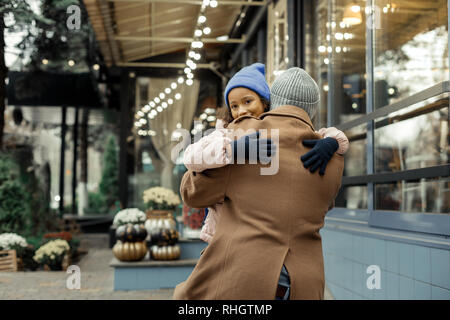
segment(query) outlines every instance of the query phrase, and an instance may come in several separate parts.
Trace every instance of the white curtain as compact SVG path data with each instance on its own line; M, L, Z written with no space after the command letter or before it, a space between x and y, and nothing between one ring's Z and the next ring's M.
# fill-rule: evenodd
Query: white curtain
M193 85L188 86L184 83L179 85L176 78L150 78L148 92L148 101L151 101L167 88L171 88L171 84L175 82L178 87L174 90L171 89L171 94L164 94L167 96L159 103L160 105L163 101L167 102L169 98L173 99L173 104L168 106L164 111L158 113L154 119L149 119L150 123L150 129L155 131L156 135L151 137L153 144L163 164L161 175L161 186L166 188L173 189L172 180L172 175L174 164L171 159L171 154L172 148L178 143L171 140L172 134L177 128L177 124L180 123L182 128L189 130L191 126L197 105L199 90L199 81L194 80ZM182 94L179 100L174 98L176 93Z

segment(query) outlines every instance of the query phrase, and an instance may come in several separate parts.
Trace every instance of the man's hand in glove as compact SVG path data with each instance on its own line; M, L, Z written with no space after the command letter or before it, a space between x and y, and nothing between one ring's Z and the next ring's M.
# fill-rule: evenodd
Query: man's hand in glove
M256 160L265 164L270 162L272 157L276 152L276 146L271 139L263 139L258 136L260 136L259 131L251 134L244 136L232 142L232 158L234 159L234 163L244 163L248 160Z
M338 149L339 145L336 139L329 137L324 139L312 140L304 140L303 143L304 146L314 148L304 155L300 157L303 163L305 168L310 168L310 172L314 173L320 167L319 174L324 175L327 164L334 154Z

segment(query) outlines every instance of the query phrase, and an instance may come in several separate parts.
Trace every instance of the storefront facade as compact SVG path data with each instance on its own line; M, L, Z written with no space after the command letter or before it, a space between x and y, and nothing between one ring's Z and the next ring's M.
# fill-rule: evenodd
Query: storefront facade
M256 22L249 41L238 57L234 57L235 69L259 60L263 55L267 66L267 79L271 83L280 72L292 66L301 66L312 75L321 89L321 102L318 116L313 121L317 128L334 126L344 131L350 140L341 191L336 201L336 208L328 212L322 233L327 285L335 299L450 299L450 222L449 111L449 66L448 1L332 0L302 1L280 0L271 2L266 8L267 18ZM265 54L258 53L258 49L265 46ZM265 41L261 40L259 34L266 34Z

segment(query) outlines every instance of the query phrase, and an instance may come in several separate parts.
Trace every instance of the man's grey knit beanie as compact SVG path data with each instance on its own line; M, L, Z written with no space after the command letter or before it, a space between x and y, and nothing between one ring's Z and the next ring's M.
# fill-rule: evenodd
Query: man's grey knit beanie
M275 109L280 106L287 105L293 105L304 109L308 114L311 120L316 113L320 99L320 95L319 88L317 84L306 71L296 66L285 71L275 79L271 88L271 110Z

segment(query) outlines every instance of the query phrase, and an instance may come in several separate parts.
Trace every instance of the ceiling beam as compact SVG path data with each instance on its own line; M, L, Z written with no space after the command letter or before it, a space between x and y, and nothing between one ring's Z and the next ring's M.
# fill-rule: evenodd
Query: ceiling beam
M135 2L150 3L154 2L172 4L181 4L198 5L202 6L203 2L202 0L108 0L106 1L115 2ZM219 6L224 5L249 6L263 6L267 4L267 1L230 1L222 0L220 1L219 2Z
M114 39L120 41L136 41L149 42L151 41L168 42L191 43L197 39L186 37L160 37L138 36L115 36ZM216 38L201 38L202 43L245 43L246 39L244 35L242 38L236 38L224 40L219 40Z

